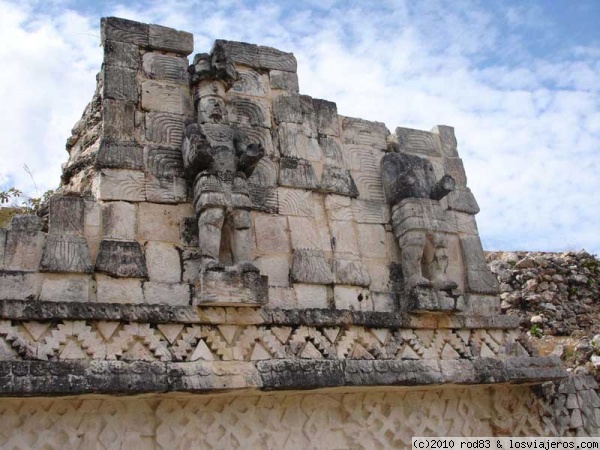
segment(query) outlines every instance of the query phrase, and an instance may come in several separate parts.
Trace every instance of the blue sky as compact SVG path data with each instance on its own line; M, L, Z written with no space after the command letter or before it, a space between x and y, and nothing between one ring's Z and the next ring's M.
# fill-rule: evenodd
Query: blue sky
M16 2L0 0L0 140L0 188L15 185L33 196L58 185L61 164L68 158L63 145L94 91L102 56L99 44L99 21L101 16L118 16L182 29L194 33L196 52L208 51L216 37L273 46L297 55L301 93L336 101L340 114L384 122L392 132L398 126L429 130L434 124L454 125L470 185L482 209L477 219L485 249L495 250L536 250L559 251L584 249L600 254L600 148L600 0L502 1L345 1L327 0L250 2L237 0L193 1L78 2L65 0ZM35 183L24 168L26 164Z

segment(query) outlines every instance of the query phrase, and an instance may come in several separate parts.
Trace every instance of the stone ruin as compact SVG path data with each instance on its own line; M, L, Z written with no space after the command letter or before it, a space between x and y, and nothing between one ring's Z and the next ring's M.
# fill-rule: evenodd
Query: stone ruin
M486 264L474 216L480 209L468 186L453 127L438 125L429 132L399 127L391 134L384 124L339 115L335 103L299 94L296 59L291 53L247 43L217 40L210 52L186 59L193 50L193 36L184 31L107 17L101 22L104 59L95 94L66 144L69 155L57 194L50 200L47 217L15 215L8 229L0 229L0 392L0 417L12 426L0 430L0 441L7 449L46 444L47 448L198 448L259 447L382 448L410 446L411 436L590 435L598 432L600 406L593 379L567 379L558 357L537 357L513 317L501 315L497 281ZM543 395L536 384L554 380L559 389L551 396Z

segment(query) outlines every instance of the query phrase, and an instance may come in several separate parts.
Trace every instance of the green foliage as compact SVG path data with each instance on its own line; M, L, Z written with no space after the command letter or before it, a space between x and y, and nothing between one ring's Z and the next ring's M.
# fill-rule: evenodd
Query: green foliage
M18 189L12 187L6 190L0 191L0 227L4 228L8 225L12 217L17 214L37 214L46 202L47 202L54 192L54 190L48 190L40 197L24 197L23 192Z
M538 324L532 324L530 328L529 333L532 337L539 338L540 338L543 336L543 332L542 331L537 325Z

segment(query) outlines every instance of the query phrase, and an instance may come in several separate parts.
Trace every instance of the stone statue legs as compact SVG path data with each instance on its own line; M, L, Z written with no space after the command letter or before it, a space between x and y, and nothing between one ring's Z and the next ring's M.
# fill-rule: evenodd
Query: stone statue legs
M415 287L420 287L433 288L446 291L456 288L457 284L451 280L446 275L446 270L448 266L448 258L446 250L446 240L443 233L429 233L424 230L409 230L402 235L399 239L399 243L401 250L401 260L402 268L407 288L411 289ZM428 278L423 275L423 265L426 265L427 274Z
M252 246L252 238L251 233L249 211L242 209L235 210L230 214L226 214L225 207L210 207L205 209L201 212L198 220L199 238L199 246L203 260L203 270L223 270L224 266L219 261L223 227L226 219L231 230L231 239L230 246L232 254L233 263L237 265L242 272L253 271L258 272L258 269L250 262Z

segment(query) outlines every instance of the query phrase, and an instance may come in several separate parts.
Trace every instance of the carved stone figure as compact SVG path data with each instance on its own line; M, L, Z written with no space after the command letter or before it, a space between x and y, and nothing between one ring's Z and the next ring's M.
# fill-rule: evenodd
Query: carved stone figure
M192 78L196 83L195 94L198 121L186 127L183 148L184 167L189 178L193 180L194 206L198 218L199 240L203 270L223 270L224 266L219 259L224 226L229 226L229 243L233 262L242 272L253 271L258 272L257 268L249 262L252 241L251 236L249 211L251 204L247 180L264 154L262 144L249 142L240 133L236 126L229 123L224 98L226 90L230 88L237 76L236 70L223 56L217 47L211 55L205 54L196 55L193 66L191 66Z
M436 180L432 164L425 158L393 151L385 156L381 162L382 179L386 201L392 205L392 225L401 250L401 263L405 281L408 289L418 287L433 288L439 291L449 291L457 287L457 283L447 277L446 272L448 265L447 247L445 233L451 229L445 216L445 211L438 202L455 188L455 180L449 175L444 175L440 180Z

